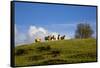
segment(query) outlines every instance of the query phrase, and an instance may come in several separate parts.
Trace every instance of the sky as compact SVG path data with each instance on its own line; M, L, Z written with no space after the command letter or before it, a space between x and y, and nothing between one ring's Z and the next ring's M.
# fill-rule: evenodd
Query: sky
M22 44L31 43L33 42L35 38L40 37L43 39L45 35L46 36L52 34L56 35L60 34L61 35L66 35L66 39L74 38L74 36L77 24L80 23L87 23L91 25L92 29L96 32L96 7L84 6L67 5L50 4L36 3L31 3L19 2L15 2L15 31L15 41L16 45ZM97 34L95 33L94 33L93 37L94 36Z

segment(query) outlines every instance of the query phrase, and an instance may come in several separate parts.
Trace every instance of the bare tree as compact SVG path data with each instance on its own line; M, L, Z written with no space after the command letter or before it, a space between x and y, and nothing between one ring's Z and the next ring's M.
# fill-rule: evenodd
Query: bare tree
M94 32L91 27L90 24L85 23L81 23L77 25L77 28L75 32L75 38L91 38L93 33L94 33Z

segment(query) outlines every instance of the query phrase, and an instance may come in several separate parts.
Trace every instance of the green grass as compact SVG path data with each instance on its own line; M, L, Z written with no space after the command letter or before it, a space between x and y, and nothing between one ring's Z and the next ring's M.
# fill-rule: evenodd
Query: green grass
M18 46L15 48L15 66L22 66L37 65L41 65L56 64L63 64L76 63L91 62L96 62L97 58L96 60L97 56L96 58L96 40L94 39L71 39L69 40L50 41L46 42L34 43L26 45Z

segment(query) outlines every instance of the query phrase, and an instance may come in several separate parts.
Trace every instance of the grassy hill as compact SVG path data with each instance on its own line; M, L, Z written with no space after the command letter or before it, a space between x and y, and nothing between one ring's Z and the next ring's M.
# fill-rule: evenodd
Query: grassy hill
M65 40L51 41L36 43L34 43L26 45L19 46L15 47L15 66L23 66L38 65L46 65L50 64L48 65L55 64L63 64L76 63L91 62L95 62L96 60L96 40L94 39L72 39L68 40Z

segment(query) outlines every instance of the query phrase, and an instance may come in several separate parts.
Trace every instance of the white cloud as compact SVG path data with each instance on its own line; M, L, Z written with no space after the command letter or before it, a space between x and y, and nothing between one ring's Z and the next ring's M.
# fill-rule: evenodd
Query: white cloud
M38 32L38 31L36 27L34 26L30 26L28 32L29 32L29 36L34 36L32 35Z
M39 27L38 29L39 31L44 33L45 35L47 32L47 30L43 29L45 28Z
M30 42L34 41L35 38L41 38L43 42L44 40L44 38L47 34L48 36L48 31L42 27L38 27L34 26L31 25L28 30L28 37L29 35L28 39Z
M15 27L15 44L17 45L26 44L33 43L36 38L41 38L42 40L43 41L44 41L44 37L49 35L53 35L57 38L59 33L55 32L51 32L42 27L39 27L33 25L29 26L28 30L24 33L20 31L22 30L18 30L16 25ZM67 37L65 37L65 39L70 39Z
M33 37L31 36L41 33L44 35L48 34L47 33L47 30L42 27L38 27L34 26L31 25L29 28L28 33L29 31L29 36Z
M33 41L37 38L41 38L42 40L43 41L44 41L44 37L50 34L49 33L46 29L42 28L44 27L40 27L32 26L34 25L29 26L29 28L26 33L21 32L21 30L18 30L16 24L15 27L15 45L19 45L29 43L35 42Z

